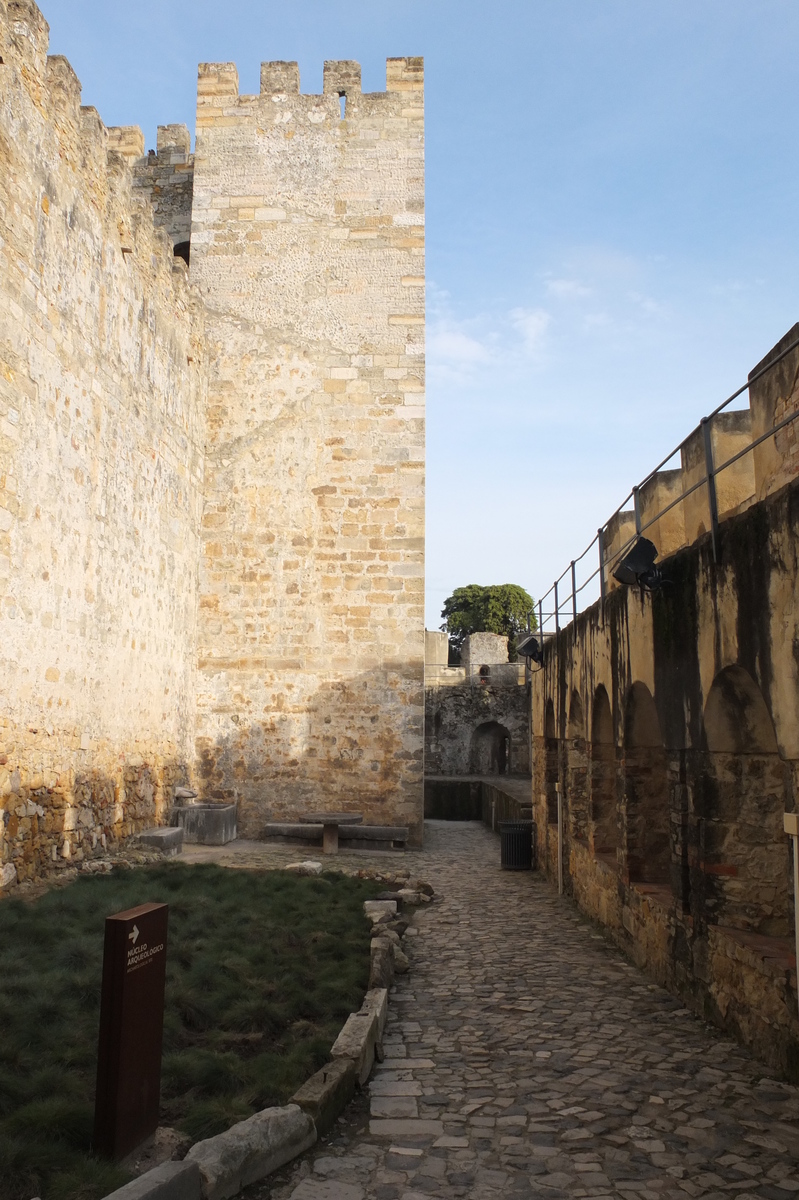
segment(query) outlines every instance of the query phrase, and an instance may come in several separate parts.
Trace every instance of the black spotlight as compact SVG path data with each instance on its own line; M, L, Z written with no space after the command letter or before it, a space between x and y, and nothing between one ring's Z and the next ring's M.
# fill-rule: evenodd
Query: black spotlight
M664 581L659 568L654 565L659 552L648 538L640 537L616 566L612 573L614 578L621 584L630 586L637 585L643 590L654 590L663 585Z
M543 661L542 651L539 643L536 637L531 634L524 634L520 638L516 646L516 652L519 657L527 658L540 665Z

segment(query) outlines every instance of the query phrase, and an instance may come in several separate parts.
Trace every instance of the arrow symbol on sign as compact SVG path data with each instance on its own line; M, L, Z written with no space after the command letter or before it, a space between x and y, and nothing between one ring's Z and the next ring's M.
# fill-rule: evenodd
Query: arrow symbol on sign
M132 942L134 947L139 936L139 932L138 927L134 924L132 931L129 933L128 937Z

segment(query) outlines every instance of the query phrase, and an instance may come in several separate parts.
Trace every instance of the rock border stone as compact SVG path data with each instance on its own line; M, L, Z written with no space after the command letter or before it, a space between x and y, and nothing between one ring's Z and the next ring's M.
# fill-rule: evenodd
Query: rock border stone
M376 1060L383 1061L382 1038L387 1019L389 991L395 972L407 971L409 963L399 944L410 922L398 910L401 903L411 906L429 902L434 894L430 885L419 882L413 889L404 885L393 900L364 901L364 914L373 922L369 987L359 1012L349 1015L331 1050L331 1061L308 1079L283 1107L267 1108L236 1124L223 1133L193 1144L183 1161L164 1163L106 1196L105 1200L227 1200L246 1186L270 1174L312 1146L319 1136L328 1132L360 1086L368 1080Z

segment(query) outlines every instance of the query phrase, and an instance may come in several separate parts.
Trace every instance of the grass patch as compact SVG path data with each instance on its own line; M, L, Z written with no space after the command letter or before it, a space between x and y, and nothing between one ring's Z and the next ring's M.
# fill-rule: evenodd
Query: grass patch
M0 1200L97 1200L130 1178L122 1170L90 1156L101 982L104 917L144 902L166 902L170 905L162 1082L161 1123L178 1127L196 1140L213 1135L263 1107L284 1103L299 1085L325 1062L332 1043L347 1015L359 1007L368 982L370 929L360 907L381 885L336 874L303 879L283 872L254 873L205 865L172 864L85 878L30 903L13 897L0 903Z

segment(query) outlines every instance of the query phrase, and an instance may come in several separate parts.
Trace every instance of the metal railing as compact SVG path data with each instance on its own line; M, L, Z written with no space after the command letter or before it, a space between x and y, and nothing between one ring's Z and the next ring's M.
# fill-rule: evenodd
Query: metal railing
M718 562L718 536L719 518L716 479L722 473L799 417L799 409L791 413L745 447L720 464L714 464L711 430L713 419L799 346L798 337L759 370L700 422L638 485L634 486L582 553L573 559L538 602L538 630L543 637L547 623L555 622L549 633L559 634L561 613L571 608L566 624L579 616L578 597L598 578L598 596L588 602L592 605L597 597L604 604L607 592L607 577L636 540L672 510L701 488L706 487L708 494L708 513L713 559ZM645 522L642 518L640 492L676 455L701 430L705 474ZM627 511L633 517L635 533L606 560L606 532L611 523ZM598 566L577 586L578 567L595 547L598 551ZM561 586L567 578L570 591L561 598ZM546 612L543 605L552 596L552 609ZM634 505L632 511L624 508L631 499Z

